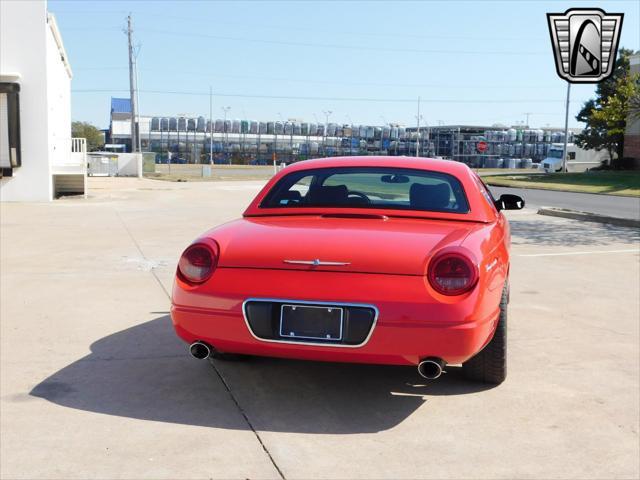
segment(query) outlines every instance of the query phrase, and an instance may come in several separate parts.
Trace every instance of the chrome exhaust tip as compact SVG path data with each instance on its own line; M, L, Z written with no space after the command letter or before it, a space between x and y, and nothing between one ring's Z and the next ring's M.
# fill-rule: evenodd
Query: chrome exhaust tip
M418 372L424 379L434 380L438 378L442 375L445 363L442 359L436 358L429 358L422 361L418 364Z
M196 341L189 346L189 351L192 356L197 359L201 360L205 359L209 357L211 353L211 347L205 343L200 341Z

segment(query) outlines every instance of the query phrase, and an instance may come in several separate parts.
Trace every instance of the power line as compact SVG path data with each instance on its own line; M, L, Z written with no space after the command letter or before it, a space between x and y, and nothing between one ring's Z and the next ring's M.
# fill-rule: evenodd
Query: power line
M302 42L295 42L280 40L274 40L258 39L243 37L223 36L192 32L184 32L143 28L139 28L138 31L143 31L148 33L164 35L173 35L183 37L187 36L201 38L205 38L225 41L242 42L274 45L293 46L309 48L324 48L344 50L356 50L380 52L410 53L470 55L548 55L548 52L537 51L533 52L529 51L499 51L477 50L444 50L436 49L430 50L410 48L399 48L379 46L360 46L340 44L326 44Z
M510 84L496 85L482 85L472 84L462 85L440 84L412 83L370 82L357 82L326 80L316 80L309 78L276 77L228 74L210 73L199 71L191 71L175 68L182 75L199 76L209 78L220 78L243 79L262 81L272 81L310 84L364 86L393 87L420 88L439 88L462 89L473 89L477 90L488 89L497 89L502 90L511 88L518 89L548 89L556 87L558 85L542 85L538 84L534 85ZM129 67L123 66L96 66L94 67L75 67L73 71L93 71L124 70ZM153 72L162 72L166 73L166 69L156 68L141 68L140 71Z
M112 26L106 26L98 27L92 26L90 27L65 27L63 31L101 31L99 30L106 31L120 31L122 27Z
M102 71L102 70L106 71L111 70L123 70L128 69L128 66L96 66L92 67L74 67L74 71L91 71L98 70Z
M518 40L520 43L526 40L521 37L507 37L503 36L497 37L481 36L449 35L425 35L401 33L393 33L358 31L339 31L313 28L312 26L298 27L293 25L271 24L267 25L225 21L225 26L237 26L244 27L251 30L259 29L276 30L281 32L294 30L306 32L314 31L319 34L365 36L363 37L426 39L457 40L488 40L492 41L501 40ZM198 17L171 16L172 21L178 20L179 21L210 24L210 20L206 18ZM138 12L145 16L160 18L167 18L162 14L157 14L146 12Z
M415 98L385 98L363 97L340 97L318 96L271 95L257 94L235 93L223 93L217 92L212 95L218 97L252 98L275 99L326 101L380 102L383 103L415 103ZM445 99L422 99L421 102L432 103L456 103L460 104L471 103L560 103L565 101L558 99L554 100L550 99ZM188 91L158 90L152 90L140 89L139 92L148 94L201 96L208 97L210 92ZM129 90L123 89L73 89L72 93L109 93L126 92Z
M462 85L440 84L414 83L374 82L360 81L356 82L328 80L317 80L309 78L276 77L227 74L209 73L177 69L181 74L192 75L215 78L221 78L244 79L262 81L272 81L310 84L362 86L395 87L418 88L448 88L471 89L481 90L482 89L498 89L503 90L508 88L529 89L547 89L557 87L557 85L523 85L519 84L497 85L482 85L472 84ZM167 70L159 69L145 68L144 71L164 72Z

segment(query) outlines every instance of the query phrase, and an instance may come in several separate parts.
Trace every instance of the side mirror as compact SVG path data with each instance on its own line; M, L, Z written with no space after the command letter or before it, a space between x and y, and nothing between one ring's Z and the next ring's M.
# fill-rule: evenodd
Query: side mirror
M517 210L521 209L525 206L525 202L523 198L517 195L509 194L502 194L499 199L495 201L495 205L498 210Z

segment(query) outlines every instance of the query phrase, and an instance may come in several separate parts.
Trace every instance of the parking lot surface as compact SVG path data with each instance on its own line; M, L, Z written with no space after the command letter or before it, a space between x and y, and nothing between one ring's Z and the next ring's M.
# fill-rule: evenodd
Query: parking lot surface
M458 367L447 367L447 374L432 383L419 378L414 368L332 364L259 358L234 363L195 361L174 334L168 314L172 278L181 250L202 231L240 215L263 181L177 183L121 178L91 178L89 199L66 199L46 204L1 204L0 461L2 478L484 478L639 478L639 401L640 235L637 230L535 215L535 210L509 212L513 235L509 329L509 374L505 383L496 388L463 380Z

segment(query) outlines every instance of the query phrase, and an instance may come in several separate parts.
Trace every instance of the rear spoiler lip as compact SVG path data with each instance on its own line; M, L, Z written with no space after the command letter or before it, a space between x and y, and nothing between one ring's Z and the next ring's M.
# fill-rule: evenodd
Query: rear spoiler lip
M463 218L453 218L435 217L427 215L412 215L390 214L378 215L380 214L351 214L321 213L314 212L284 213L278 213L270 212L266 213L243 214L243 218L278 217L287 217L306 216L313 217L338 218L385 219L397 218L421 220L432 220L454 222L460 222L480 224L488 224L494 221Z

